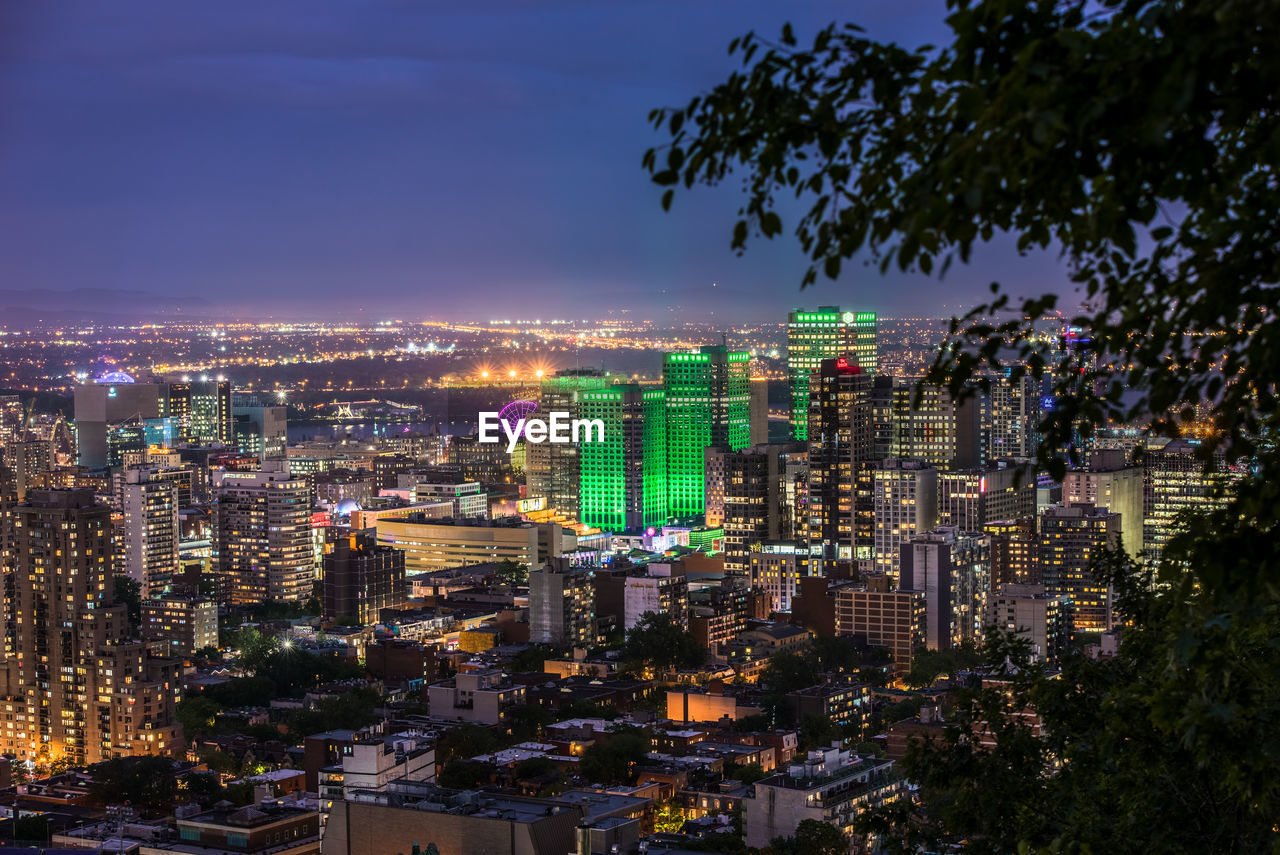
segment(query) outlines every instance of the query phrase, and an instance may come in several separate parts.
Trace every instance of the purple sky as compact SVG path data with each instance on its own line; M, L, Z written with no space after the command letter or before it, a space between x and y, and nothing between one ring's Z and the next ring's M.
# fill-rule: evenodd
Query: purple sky
M944 39L943 0L898 0L892 3L761 0L374 2L88 0L81 2L0 4L0 268L10 289L120 288L205 298L234 313L318 316L365 310L380 317L594 317L620 307L650 318L706 316L727 321L776 317L795 305L837 304L889 314L946 314L980 298L993 277L1038 294L1064 281L1053 257L1020 258L1006 245L991 248L945 278L880 277L870 268L850 264L842 280L799 293L803 261L790 242L758 243L741 259L727 249L737 198L731 187L679 197L671 214L663 214L639 158L654 140L645 118L651 106L680 104L728 74L727 42L751 28L772 36L789 19L803 39L829 20L857 20L874 35L912 45Z

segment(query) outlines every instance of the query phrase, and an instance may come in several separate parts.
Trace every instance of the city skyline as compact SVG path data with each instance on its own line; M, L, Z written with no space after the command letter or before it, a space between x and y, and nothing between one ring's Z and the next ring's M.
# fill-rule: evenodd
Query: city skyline
M639 3L496 5L479 12L336 5L305 10L288 3L215 11L139 2L124 12L85 5L75 15L29 7L4 12L9 38L0 44L9 84L0 95L5 158L0 163L0 241L11 291L0 295L0 309L30 308L48 315L92 311L78 289L106 289L100 300L125 316L333 319L394 313L409 318L483 317L497 301L510 311L545 317L632 313L663 321L698 313L723 324L774 317L797 306L841 303L888 315L912 313L926 299L943 314L962 312L980 299L993 278L1037 294L1067 281L1054 256L1023 257L1001 239L941 279L851 264L840 280L800 291L801 255L787 241L759 242L740 258L729 249L732 189L683 199L666 215L639 165L644 147L659 141L645 122L647 112L708 88L735 66L724 50L730 39L752 28L768 36L790 19L803 39L848 11L837 3ZM944 32L942 3L916 2L857 12L870 34L912 45L934 42Z

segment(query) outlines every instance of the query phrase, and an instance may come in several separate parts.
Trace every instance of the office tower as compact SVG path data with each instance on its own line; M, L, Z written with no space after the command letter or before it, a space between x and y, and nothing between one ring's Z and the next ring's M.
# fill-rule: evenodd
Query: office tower
M755 545L767 540L789 540L795 535L784 526L792 516L785 507L785 494L782 489L786 463L791 454L803 454L799 445L766 444L736 451L722 448L707 449L708 470L720 473L721 482L715 486L722 496L723 507L722 520L725 536L724 556L726 573L746 575L749 564L748 554Z
M808 435L808 497L807 532L810 554L820 559L814 573L824 575L833 571L837 564L858 561L869 562L873 555L874 539L874 514L871 471L875 461L868 395L872 382L851 357L843 356L822 361L810 380Z
M1090 503L1099 508L1120 514L1121 544L1131 557L1138 559L1143 551L1143 494L1144 488L1143 467L1126 463L1124 452L1116 450L1092 451L1087 468L1066 472L1062 482L1062 504Z
M594 573L590 568L569 566L568 559L558 558L530 571L529 578L529 617L531 642L580 647L587 647L595 644L595 596Z
M815 313L797 309L788 315L788 373L791 396L791 425L793 439L807 441L810 385L809 377L819 369L823 360L850 354L865 374L875 375L877 362L877 316L869 312L843 312L837 307L820 307Z
M966 532L979 532L991 521L1035 516L1036 507L1036 488L1035 475L1030 466L1011 466L1002 468L992 467L938 472L938 525L951 526Z
M770 443L769 426L768 380L764 378L752 378L750 382L750 400L749 409L750 433L749 444L754 445Z
M1117 549L1121 543L1121 514L1100 509L1088 504L1059 505L1046 510L1040 520L1039 553L1043 585L1048 593L1070 597L1073 613L1073 631L1078 632L1103 632L1113 627L1112 603L1113 593L1110 587L1097 581L1090 570L1090 565L1103 549Z
M704 515L704 452L708 446L723 446L734 450L747 447L750 441L750 390L749 355L744 352L732 352L722 346L705 346L696 352L663 354L663 381L666 397L668 454L667 475L669 512L674 519Z
M782 506L782 516L781 530L788 533L790 539L807 544L809 537L808 523L809 517L809 461L807 444L796 444L799 450L787 454L781 473L780 499Z
M163 387L157 384L139 384L119 378L121 382L105 382L77 386L74 391L74 417L79 465L89 468L100 468L108 465L108 426L131 420L159 419L164 415L161 391Z
M1018 519L995 520L986 523L981 529L991 540L991 577L993 591L1006 584L1036 584L1040 583L1039 542L1035 527L1035 517L1029 515Z
M893 389L893 438L889 456L922 460L940 469L961 469L977 467L983 463L980 428L980 403L976 396L956 404L947 389L929 385L919 386L917 380L898 382ZM922 397L916 402L917 392Z
M1221 491L1240 475L1227 469L1224 453L1220 449L1213 455L1207 467L1196 443L1182 440L1173 440L1161 448L1148 450L1143 461L1144 477L1144 545L1151 560L1159 560L1168 541L1178 530L1180 516L1206 512L1224 503Z
M144 640L164 642L170 655L177 657L190 656L201 650L218 647L218 604L210 599L169 594L158 598L144 599L141 605L141 630Z
M938 471L921 460L912 460L887 459L876 465L873 471L874 563L875 570L897 578L902 547L918 535L934 528L937 523Z
M188 442L202 444L219 443L231 446L234 440L230 382L218 380L197 380L169 384L167 388L167 408L164 414L177 420L182 439Z
M369 534L354 532L349 535L339 536L322 560L323 613L333 620L350 619L360 626L368 626L378 623L382 609L403 609L408 601L405 577L405 556L403 551L377 543L376 537Z
M984 536L963 534L948 526L918 535L902 546L899 590L923 591L925 595L925 640L930 650L945 650L979 640L986 616L986 601L990 586L989 540Z
M718 527L723 525L724 517L725 475L725 461L726 449L712 446L704 450L704 510L705 524L710 527Z
M163 477L153 478L151 469L134 468L126 471L121 493L122 497L124 544L123 573L141 584L142 597L156 596L164 592L179 568L179 508L178 489L175 482Z
M126 607L114 603L110 509L95 502L93 490L35 490L16 508L14 594L16 631L13 655L7 659L7 706L15 712L2 723L0 748L20 759L40 763L64 760L77 767L119 756L174 753L184 750L181 727L174 723L174 706L180 698L180 662L150 659L143 642L130 642Z
M232 604L249 604L272 600L291 602L306 601L312 594L317 571L312 549L310 518L310 486L305 478L288 474L286 461L266 461L261 472L214 471L212 479L216 498L214 543L218 557L218 572L230 581Z
M286 456L287 438L287 408L282 406L234 406L233 411L233 424L234 444L241 453L264 459L282 458Z
M545 498L547 507L573 519L580 516L581 449L578 443L529 443L526 449L525 469L528 496ZM542 380L536 416L548 420L553 412L567 413L569 419L580 418L579 409L582 393L608 388L611 379L598 368L565 369Z
M988 600L985 626L1015 632L1030 643L1033 659L1056 663L1072 640L1070 599L1066 596L1050 594L1040 585L1006 584L994 589Z
M983 425L986 460L1004 459L1023 462L1035 461L1039 442L1038 426L1041 418L1041 382L1027 374L1015 379L1007 371L1000 376L990 378L990 391L984 398Z
M850 636L867 645L889 648L896 671L910 669L912 656L916 649L925 645L926 594L922 591L891 589L890 580L887 576L872 576L867 579L865 588L851 584L839 586L836 591L836 631L838 635Z
M583 443L580 452L580 522L612 532L638 531L647 527L664 525L668 521L666 468L667 462L666 407L664 390L631 384L619 384L607 388L581 392L578 406L580 419L600 419L604 425L603 442Z

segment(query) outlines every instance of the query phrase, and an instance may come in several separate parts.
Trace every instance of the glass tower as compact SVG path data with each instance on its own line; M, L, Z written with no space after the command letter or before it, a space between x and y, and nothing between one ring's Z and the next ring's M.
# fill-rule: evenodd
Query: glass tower
M875 376L877 357L877 317L875 313L842 311L837 307L824 306L813 312L798 309L788 315L788 372L792 403L791 418L792 436L799 441L807 440L809 376L819 369L822 360L849 354L856 356L858 367L867 375Z
M672 517L679 518L702 515L704 511L704 454L707 447L714 445L736 450L750 446L750 386L749 353L729 351L725 346L704 346L697 352L664 354L663 377L666 400L668 510Z
M579 418L600 419L604 424L603 442L583 443L581 447L580 522L607 531L634 531L645 527L664 525L668 520L666 467L667 443L665 390L658 388L643 388L637 384L619 384L606 389L582 392L579 401Z

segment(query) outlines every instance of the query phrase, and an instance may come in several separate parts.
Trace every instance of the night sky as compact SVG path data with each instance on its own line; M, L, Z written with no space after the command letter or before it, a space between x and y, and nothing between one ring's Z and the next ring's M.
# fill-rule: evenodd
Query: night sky
M773 36L790 19L803 39L831 20L857 20L874 35L913 46L945 39L943 0L850 3L740 0L550 2L483 0L449 3L408 2L93 0L79 3L7 2L0 9L0 265L7 289L128 288L205 301L237 316L475 318L596 318L625 308L641 318L774 319L791 307L832 303L891 315L948 314L981 297L993 277L1035 294L1060 287L1064 277L1053 257L1018 258L1005 241L945 277L880 277L872 268L851 264L842 280L799 293L803 259L790 242L758 243L741 259L728 250L737 185L677 197L673 212L664 215L639 159L655 138L645 118L652 106L681 104L731 71L727 43L750 28Z

